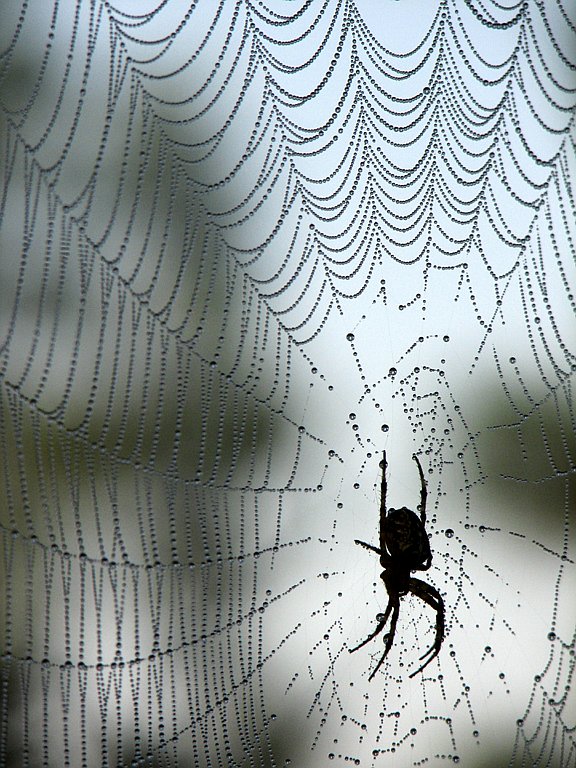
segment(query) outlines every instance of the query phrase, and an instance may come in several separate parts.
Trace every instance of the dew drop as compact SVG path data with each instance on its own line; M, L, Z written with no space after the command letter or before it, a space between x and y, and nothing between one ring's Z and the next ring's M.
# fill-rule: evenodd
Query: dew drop
M388 374L391 378L392 377L396 376L397 372L397 370L395 367L391 367L389 370Z
M389 430L389 425L387 424L382 424L381 427L381 431L386 432L390 431Z
M346 335L346 339L351 342L352 341L355 339L355 335L353 333L349 333Z
M450 529L446 529L445 534L446 537L448 538L452 538L454 535L454 530L449 528Z
M548 640L553 641L556 639L556 633L552 631L547 634Z

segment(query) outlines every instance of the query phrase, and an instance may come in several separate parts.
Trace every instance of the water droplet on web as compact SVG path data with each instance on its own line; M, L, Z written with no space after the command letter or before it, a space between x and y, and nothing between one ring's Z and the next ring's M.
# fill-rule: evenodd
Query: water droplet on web
M392 377L396 376L397 372L397 370L395 367L391 367L389 370L388 374L391 378Z
M349 341L353 341L355 339L355 335L353 333L349 333L346 335L346 339Z
M381 427L381 431L386 432L390 431L389 430L389 425L387 424L382 424Z
M552 631L547 634L548 640L553 641L556 639L556 633Z
M454 535L454 530L449 528L445 530L445 536L448 538L452 538Z

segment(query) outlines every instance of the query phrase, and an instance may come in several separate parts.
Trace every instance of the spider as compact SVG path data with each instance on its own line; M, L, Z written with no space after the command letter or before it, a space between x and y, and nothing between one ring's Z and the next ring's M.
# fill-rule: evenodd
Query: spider
M382 466L380 517L380 548L359 540L354 542L379 555L383 570L380 576L386 588L389 598L385 613L376 615L377 627L366 639L354 648L349 649L351 653L363 647L381 632L392 614L389 632L384 636L385 648L383 655L369 677L370 682L383 663L393 645L400 608L400 598L408 593L414 594L436 611L436 636L432 647L420 659L428 658L410 677L414 676L423 670L439 653L444 637L445 612L443 599L434 587L417 578L411 577L411 572L430 569L432 558L429 541L425 528L427 489L421 464L417 456L412 456L418 467L421 483L419 516L405 507L398 509L386 509L386 471L387 467L386 452L384 450Z

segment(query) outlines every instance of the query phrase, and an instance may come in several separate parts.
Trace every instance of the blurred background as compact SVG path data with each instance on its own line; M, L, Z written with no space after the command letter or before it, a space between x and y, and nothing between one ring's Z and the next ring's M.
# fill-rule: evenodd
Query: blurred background
M557 0L508 4L389 0L230 2L8 2L0 9L0 485L0 766L297 766L356 765L575 766L575 429L573 396L575 337L574 97L576 89L575 10ZM419 455L426 475L433 568L421 575L444 595L447 624L440 655L419 675L408 677L434 639L434 612L414 596L403 597L394 647L372 682L367 679L382 654L382 635L352 655L388 602L377 558L353 541L378 542L382 450L388 451L388 506L417 508L420 486L413 454Z

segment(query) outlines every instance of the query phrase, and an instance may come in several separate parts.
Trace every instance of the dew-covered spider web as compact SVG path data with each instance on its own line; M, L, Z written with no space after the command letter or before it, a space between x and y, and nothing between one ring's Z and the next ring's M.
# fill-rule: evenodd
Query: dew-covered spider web
M0 580L0 765L5 766L401 766L576 766L575 603L576 448L574 412L576 247L575 187L576 6L567 0L138 0L4 0L0 13ZM432 568L417 575L440 591L446 605L446 632L439 656L411 679L434 638L435 612L421 598L404 596L393 647L371 682L387 630L353 653L348 652L373 632L388 602L377 555L353 543L356 538L378 546L382 451L388 458L388 505L415 510L421 498L416 453L426 475Z

